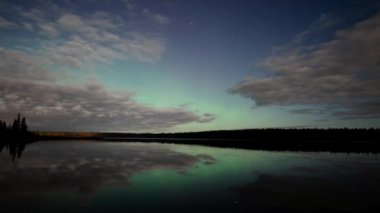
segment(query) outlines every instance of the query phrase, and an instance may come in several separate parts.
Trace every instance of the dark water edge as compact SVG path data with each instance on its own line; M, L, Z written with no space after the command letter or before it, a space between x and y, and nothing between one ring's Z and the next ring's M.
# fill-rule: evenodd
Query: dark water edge
M295 141L276 141L264 140L260 141L252 140L240 140L206 139L202 139L164 138L166 139L160 138L102 138L103 141L120 142L147 142L145 143L154 142L167 143L191 145L201 145L215 147L236 148L257 150L276 151L295 151L318 152L326 152L324 151L342 153L380 153L380 143L364 141L351 141L347 142L337 141L301 141L303 142Z
M380 129L250 129L248 130L227 130L198 132L176 133L113 133L91 132L36 132L40 140L97 140L117 142L153 142L209 146L216 147L221 147L277 151L312 151L319 152L328 151L332 152L361 153L380 153Z
M40 137L39 140L43 141L50 140L62 141L65 140L79 140L114 142L132 142L155 143L168 143L173 144L196 145L215 147L234 148L273 151L296 151L319 152L348 153L380 153L380 143L373 141L346 141L348 142L340 141L318 141L314 140L296 141L290 141L284 140L278 141L267 140L221 139L211 139L167 138L133 138L111 137L104 137L100 138L94 137L85 138L69 137L53 137Z

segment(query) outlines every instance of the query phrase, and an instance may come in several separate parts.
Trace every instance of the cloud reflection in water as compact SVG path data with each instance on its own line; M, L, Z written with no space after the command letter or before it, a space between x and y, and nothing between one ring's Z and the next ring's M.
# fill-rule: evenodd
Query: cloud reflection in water
M141 171L153 169L169 169L174 170L181 174L185 174L187 168L199 162L205 164L211 164L216 161L213 157L206 155L191 155L174 151L167 146L152 144L148 146L136 143L100 143L94 142L88 147L88 143L68 142L63 143L59 142L42 142L37 144L28 145L22 158L13 163L6 158L10 158L2 153L0 157L0 199L8 203L17 202L24 200L32 205L37 201L59 194L70 194L70 196L77 196L82 199L90 196L99 189L103 187L128 187L128 179L136 173Z

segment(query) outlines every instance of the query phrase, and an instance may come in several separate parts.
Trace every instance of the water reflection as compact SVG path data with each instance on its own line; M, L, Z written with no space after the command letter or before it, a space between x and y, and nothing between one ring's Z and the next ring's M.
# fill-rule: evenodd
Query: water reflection
M26 146L26 143L18 142L1 142L0 145L0 155L3 150L4 149L8 149L13 162L15 161L16 157L19 158L21 158L23 152Z
M287 212L324 212L328 211L337 212L377 212L379 207L377 198L380 187L378 183L380 177L379 172L372 174L365 171L357 171L356 175L346 176L340 176L336 175L326 176L273 175L271 174L260 174L256 181L244 184L233 189L234 192L239 194L240 205L246 210L253 209L257 212L283 212L285 208Z
M186 175L186 169L197 163L205 164L209 165L215 163L215 159L207 155L193 155L181 153L167 148L163 146L152 144L148 146L140 144L119 144L71 142L42 142L28 146L28 151L15 165L6 161L4 155L0 156L0 199L11 205L16 205L21 202L26 206L32 206L36 205L36 200L48 200L55 196L67 196L81 200L86 199L90 199L95 196L97 191L103 188L121 188L130 186L129 178L138 172L157 169L166 169L175 171L179 174ZM25 146L12 144L1 148L7 147L13 156L20 155Z
M2 209L23 210L33 210L33 212L103 212L150 212L158 210L164 212L312 212L330 210L347 212L360 211L369 211L377 206L377 193L380 189L378 182L380 178L380 156L357 154L347 155L343 154L295 152L274 152L218 148L168 144L163 144L84 142L50 142L31 143L18 161L10 162L9 156L4 154L7 149L17 158L17 152L21 154L25 147L12 148L1 145L0 166L0 200L2 200Z

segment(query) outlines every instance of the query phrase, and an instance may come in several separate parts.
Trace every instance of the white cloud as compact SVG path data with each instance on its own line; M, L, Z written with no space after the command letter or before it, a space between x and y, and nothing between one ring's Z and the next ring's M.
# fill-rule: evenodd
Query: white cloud
M123 27L124 25L123 20L120 16L116 15L112 15L106 12L102 11L96 11L87 18L86 21L88 24L94 27L107 30L116 30Z
M32 129L52 130L111 131L132 131L166 130L174 126L194 122L202 123L211 121L216 117L211 114L198 114L187 109L179 107L169 108L158 108L141 104L135 101L132 92L109 91L100 83L96 81L67 85L61 71L52 71L51 68L81 67L87 64L108 63L117 60L134 60L146 62L154 62L160 59L165 50L164 40L159 36L152 36L139 32L130 32L118 15L98 11L90 15L80 16L74 12L69 12L53 4L50 10L38 8L27 10L21 7L17 8L19 27L24 30L33 30L37 37L35 45L29 49L15 43L15 47L21 51L0 48L0 118L9 120L15 114L22 111L29 119ZM3 26L10 27L13 22L8 21L0 20Z
M160 59L165 50L165 41L159 36L148 36L140 32L129 32L124 20L118 15L102 11L96 11L91 14L80 16L72 12L70 13L56 5L52 5L52 11L42 9L37 7L29 10L24 10L20 8L16 10L20 17L20 24L15 23L0 19L0 24L7 27L16 26L26 30L32 30L40 35L40 40L36 41L43 41L45 36L55 39L47 42L36 43L42 48L38 51L47 61L56 62L60 65L71 66L81 66L87 63L101 62L109 62L116 59L127 60L132 60L153 63ZM99 51L99 53L94 52L90 55L85 54L86 49L92 49L92 51ZM75 45L79 45L80 49L75 50ZM62 63L67 61L67 64ZM79 43L78 38L81 40Z
M5 49L0 47L0 68L1 78L13 79L17 79L22 80L28 79L36 81L47 81L54 80L55 76L48 70L44 68L41 62L36 59L26 55L24 53Z
M83 48L85 42L87 47L99 52L100 53L95 53L89 56L82 55L75 60L80 60L84 58L96 58L92 57L98 55L102 57L96 57L97 60L90 60L91 62L98 61L106 61L123 58L129 60L138 60L146 62L154 62L159 60L165 49L162 39L143 36L141 33L136 33L132 36L128 35L120 36L116 30L121 24L116 21L112 22L111 19L118 19L118 17L114 17L104 12L99 12L88 18L82 18L72 15L65 15L58 20L58 27L64 27L64 29L74 32L72 37L80 37L82 41L81 49L75 52L80 52ZM67 44L71 44L75 41L69 40L61 47L54 46L53 48L62 49L67 48ZM104 27L107 23L116 23L113 25L108 25L108 27ZM86 62L82 60L81 62Z
M50 37L56 37L60 34L58 30L54 27L54 25L47 23L46 24L42 24L39 26L43 34L45 34Z
M72 31L78 31L89 26L86 26L79 16L71 14L66 14L62 16L57 20L57 24L67 30Z
M306 42L303 40L310 38L319 37L321 32L322 33L327 30L331 29L341 21L341 19L330 14L322 14L319 19L312 23L306 30L295 36L293 43L298 43L302 44L302 42Z
M211 114L203 115L199 115L182 108L156 108L142 105L133 100L132 93L121 93L108 91L100 84L96 82L91 82L81 86L77 85L68 86L24 80L13 80L0 78L1 113L9 115L15 114L22 111L29 119L33 129L65 131L143 131L165 130L177 125L195 122L203 123L212 121L215 117Z
M203 123L210 122L215 119L214 115L208 113L204 114L198 114L184 108L179 107L169 108L158 108L141 104L135 101L132 92L116 91L107 90L103 85L96 80L90 79L84 83L63 85L58 82L58 74L44 68L39 59L26 55L21 52L17 52L0 48L0 118L10 120L12 115L22 112L28 117L31 129L63 131L145 131L166 130L177 125L185 124L193 122ZM91 56L93 50L86 47L78 41L76 48L83 49Z
M356 118L380 117L380 108L376 108L380 103L380 86L379 82L380 76L380 45L380 13L358 23L351 28L338 31L334 39L311 47L306 45L294 47L289 47L282 53L266 58L261 64L263 68L274 73L274 77L260 78L248 77L228 90L232 93L237 93L254 100L258 106L277 105L326 105L333 106L329 112L341 118L349 117Z
M160 14L154 14L153 19L154 20L158 23L161 24L168 24L170 23L170 19L167 17Z
M96 43L90 42L78 36L74 36L74 37L67 41L62 44L53 43L45 46L44 49L45 57L49 59L49 60L52 65L57 64L70 67L79 67L85 64L89 64L99 62L108 62L108 61L122 58L122 54L116 50L106 47L108 46L99 45Z
M163 41L160 39L150 38L143 35L141 34L136 33L125 36L128 38L123 41L119 42L115 44L115 48L117 48L125 54L131 57L136 58L142 61L149 62L154 62L160 59L161 56L165 50L165 46Z

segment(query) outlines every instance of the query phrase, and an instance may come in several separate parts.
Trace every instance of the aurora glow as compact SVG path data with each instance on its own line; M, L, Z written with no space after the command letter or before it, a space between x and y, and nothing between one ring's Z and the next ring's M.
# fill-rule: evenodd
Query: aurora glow
M379 2L374 0L356 1L297 1L238 0L234 1L207 0L203 1L157 0L117 0L113 1L101 0L66 1L50 0L1 0L0 8L0 119L10 121L19 112L24 113L32 130L79 131L165 132L277 127L380 127L380 50L380 23Z
M379 156L363 153L344 153L276 152L253 150L247 150L171 144L149 143L116 143L101 141L66 141L44 141L27 145L21 158L17 159L17 164L12 163L11 159L5 149L0 155L0 171L2 175L0 179L0 197L3 202L3 209L24 210L31 209L35 212L150 212L154 211L167 212L253 212L275 212L279 209L289 212L319 212L329 210L334 212L344 208L357 212L372 212L378 205L377 194L379 190Z

